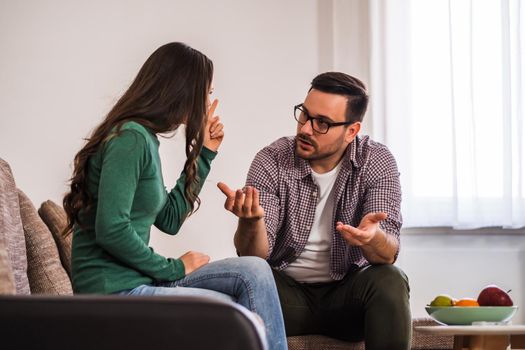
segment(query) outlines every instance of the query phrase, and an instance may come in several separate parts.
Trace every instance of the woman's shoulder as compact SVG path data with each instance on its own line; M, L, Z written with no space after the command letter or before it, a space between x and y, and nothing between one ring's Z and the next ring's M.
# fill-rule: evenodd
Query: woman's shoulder
M105 140L103 149L125 148L134 149L137 147L145 149L158 148L159 143L155 135L151 134L146 128L139 123L134 121L127 121L120 126L120 128L115 127Z
M128 121L124 123L123 122L121 129L122 131L127 130L134 131L145 136L146 137L150 137L154 135L146 128L146 127L139 123L135 121Z
M147 144L154 144L158 145L158 141L157 137L144 126L138 122L132 121L128 121L123 123L118 132L115 129L110 138L111 139L115 138L121 140L128 139L131 137L138 137L142 139Z

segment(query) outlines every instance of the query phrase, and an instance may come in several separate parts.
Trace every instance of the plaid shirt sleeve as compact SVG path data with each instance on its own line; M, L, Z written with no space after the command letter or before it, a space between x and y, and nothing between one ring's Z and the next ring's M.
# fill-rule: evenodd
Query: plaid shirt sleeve
M380 224L382 229L385 233L395 237L399 244L400 240L399 237L402 224L402 218L400 210L401 200L401 195L400 176L395 159L386 147L381 147L374 156L369 159L367 173L365 177L367 180L365 199L363 205L363 216L372 212L385 212L389 216ZM399 253L399 245L398 250L395 256L396 260Z
M278 175L280 170L276 159L272 154L270 148L266 147L257 153L251 165L247 176L246 185L255 187L260 193L260 203L266 213L264 218L267 231L269 247L268 255L269 257L274 247L277 233L279 230L282 222L280 206L280 199L278 196L278 190L279 186L278 179Z

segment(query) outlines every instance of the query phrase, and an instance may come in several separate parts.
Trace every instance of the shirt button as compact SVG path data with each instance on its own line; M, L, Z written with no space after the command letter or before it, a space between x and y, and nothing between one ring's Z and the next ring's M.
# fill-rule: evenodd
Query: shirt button
M311 228L311 226L305 226L304 229L306 230L310 230Z

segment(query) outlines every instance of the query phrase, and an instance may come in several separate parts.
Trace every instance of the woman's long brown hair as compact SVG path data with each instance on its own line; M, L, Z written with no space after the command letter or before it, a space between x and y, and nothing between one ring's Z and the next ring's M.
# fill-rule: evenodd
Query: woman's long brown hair
M129 88L110 111L102 123L93 131L86 144L75 156L73 174L70 180L70 190L63 199L63 206L69 220L63 234L70 233L76 223L82 226L80 212L92 208L93 199L87 188L88 161L99 150L112 134L118 133L125 122L134 121L148 128L155 133L164 133L176 130L181 124L185 124L186 145L185 150L187 158L183 169L186 175L185 188L185 195L190 207L190 216L195 210L195 201L200 206L200 200L195 192L196 184L198 182L197 159L203 145L208 96L213 76L213 64L207 57L198 51L182 43L175 42L161 46L147 59Z

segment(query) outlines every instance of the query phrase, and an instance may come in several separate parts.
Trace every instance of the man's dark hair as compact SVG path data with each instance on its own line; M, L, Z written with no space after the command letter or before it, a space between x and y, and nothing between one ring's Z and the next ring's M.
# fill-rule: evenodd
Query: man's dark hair
M366 87L363 82L356 78L341 72L327 72L319 75L314 78L311 83L310 91L313 89L327 93L331 93L345 96L347 97L346 120L352 122L362 121L367 108L369 98L367 94Z

